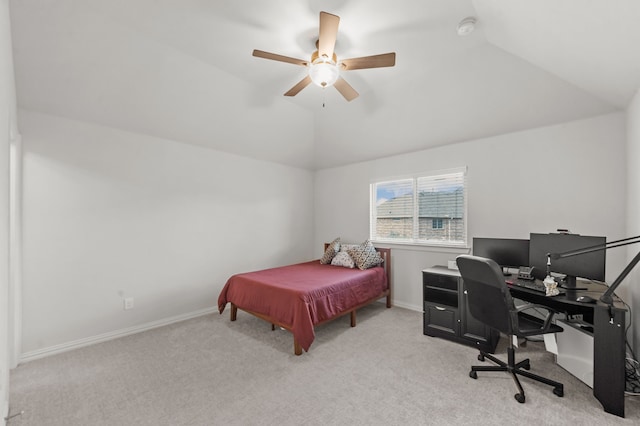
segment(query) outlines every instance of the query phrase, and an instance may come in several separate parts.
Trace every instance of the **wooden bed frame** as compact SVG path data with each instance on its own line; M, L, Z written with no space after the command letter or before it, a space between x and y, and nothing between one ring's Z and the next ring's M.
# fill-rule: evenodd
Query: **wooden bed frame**
M331 318L322 321L314 325L315 326L323 324L348 314L350 314L350 323L351 327L356 327L356 310L372 303L386 296L386 308L392 308L391 295L391 249L387 248L376 248L380 255L384 259L383 266L387 279L387 289L378 295L365 302L341 312ZM290 332L292 331L290 325L284 324L273 318L267 315L240 308L230 302L230 320L234 322L237 318L237 311L241 310L271 323L272 330L275 330L276 326L283 328ZM295 355L302 355L302 348L294 337L294 351ZM325 252L330 243L324 243Z

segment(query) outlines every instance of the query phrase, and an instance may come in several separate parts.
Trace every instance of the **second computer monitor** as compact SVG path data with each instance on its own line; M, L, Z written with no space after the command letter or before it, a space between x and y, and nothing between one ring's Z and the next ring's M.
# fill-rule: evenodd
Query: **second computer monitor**
M502 267L512 267L516 268L529 265L529 240L523 239L488 238L473 238L473 245L472 247L473 255L488 258L493 260Z
M575 278L580 277L600 281L605 281L605 268L606 260L605 249L569 257L561 257L565 253L574 252L580 249L604 247L607 237L593 236L587 236L572 234L541 234L531 233L530 238L530 256L529 265L535 267L537 273L536 278L542 278L546 275L547 259L547 254L551 254L551 260L550 271L561 274L566 275L570 286L575 285Z

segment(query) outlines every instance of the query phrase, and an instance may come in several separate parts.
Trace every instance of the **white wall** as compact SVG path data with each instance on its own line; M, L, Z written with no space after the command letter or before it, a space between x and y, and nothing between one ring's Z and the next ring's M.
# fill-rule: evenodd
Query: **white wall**
M0 0L0 419L7 417L9 404L9 346L8 342L9 330L9 264L9 171L10 145L12 137L16 132L15 113L16 107L11 46L11 39L8 4L8 0ZM2 420L2 424L6 423Z
M572 232L588 235L604 235L610 240L626 237L624 205L626 197L625 114L617 113L585 120L478 140L336 168L320 170L316 175L316 245L340 235L343 241L362 241L369 236L369 183L375 179L468 166L468 240L475 236L515 238L527 238L530 232L554 232L559 228L569 228ZM396 246L392 252L394 299L396 305L422 310L421 269L452 260L464 250L442 250ZM612 279L624 265L624 254L612 251L607 254L608 279Z
M22 110L19 115L23 147L23 359L28 359L135 327L206 311L216 307L218 294L228 277L234 273L306 260L313 254L313 172L245 158L198 147ZM131 310L123 310L123 297L134 297L135 307Z
M627 232L628 236L636 236L640 235L640 91L638 91L629 106L627 112L627 136L628 140L627 153L627 178L628 182L627 199ZM636 265L635 269L632 272L626 279L624 284L628 286L631 292L630 303L635 313L636 319L640 317L637 313L640 308L640 265ZM640 319L637 319L633 330L633 335L634 351L637 356L640 352ZM627 260L629 263L640 251L640 245L632 245L628 247Z
M344 241L360 242L368 237L369 183L374 179L467 166L469 190L469 236L526 238L530 232L549 232L562 227L582 234L605 235L611 240L638 234L639 187L638 162L640 147L640 96L636 96L626 115L621 113L484 139L320 171L311 172L29 111L20 111L20 123L24 141L24 281L23 350L26 359L100 336L213 308L221 286L232 273L304 260L320 254L321 243L340 235ZM393 254L394 303L421 311L421 269L446 262L464 251L395 246ZM612 280L627 262L624 252L608 251L608 281ZM618 293L622 297L638 306L638 288L623 285ZM135 297L135 309L122 310L122 297Z

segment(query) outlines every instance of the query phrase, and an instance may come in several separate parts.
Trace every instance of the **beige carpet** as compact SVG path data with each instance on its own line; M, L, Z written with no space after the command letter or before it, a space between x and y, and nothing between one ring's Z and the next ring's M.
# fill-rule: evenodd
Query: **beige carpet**
M229 322L228 309L224 315L210 315L24 364L11 372L11 413L24 410L24 414L10 420L9 425L363 425L508 424L531 425L640 424L640 400L636 397L626 397L626 420L604 412L588 387L555 364L541 343L530 343L517 354L531 357L532 372L542 373L565 384L565 398L556 398L550 387L523 379L527 402L519 405L514 399L515 387L507 374L480 373L477 381L468 377L469 365L478 363L475 349L422 335L422 313L375 304L359 311L357 328L350 328L348 316L319 327L310 352L294 357L291 334L282 330L271 331L270 325L240 311L237 322ZM506 343L503 337L497 355L504 357Z

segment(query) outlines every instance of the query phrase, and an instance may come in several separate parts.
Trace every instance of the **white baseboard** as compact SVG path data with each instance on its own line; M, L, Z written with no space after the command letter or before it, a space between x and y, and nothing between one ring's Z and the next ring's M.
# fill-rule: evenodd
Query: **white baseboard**
M423 312L423 307L421 306L417 306L408 304L394 300L392 300L392 307L398 307L414 311ZM386 298L377 301L376 303L385 304L386 304Z
M393 306L395 306L410 310L419 312L423 312L423 306L420 306L412 305L396 301L393 301Z
M3 399L0 403L0 418L2 421L1 425L6 425L6 420L4 420L8 417L9 413L9 407L8 402Z
M218 311L218 307L212 307L197 311L168 318L140 325L98 335L40 349L24 353L20 357L20 363L31 361L60 353L103 342L134 334L197 317L210 314Z
M44 348L33 351L23 353L20 357L19 363L23 363L72 350L134 334L197 317L214 313L218 311L218 307L213 307L164 319L140 325L98 335ZM422 312L422 306L416 306L396 301L393 301L393 306L415 311Z

